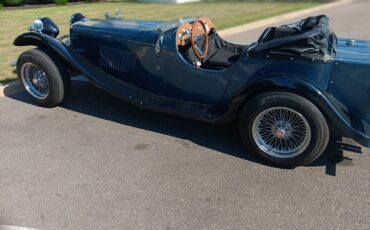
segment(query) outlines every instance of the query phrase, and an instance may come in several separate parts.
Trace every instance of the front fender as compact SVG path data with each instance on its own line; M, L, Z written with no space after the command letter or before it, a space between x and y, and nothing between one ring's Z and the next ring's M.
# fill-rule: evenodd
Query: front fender
M234 98L234 100L242 98L246 101L250 98L257 94L269 91L275 91L280 90L293 92L306 98L316 105L326 117L332 129L331 131L337 135L350 137L354 139L359 143L365 146L370 146L370 137L353 127L350 119L343 111L342 105L336 102L335 98L334 98L324 90L307 81L303 80L302 78L289 76L289 77L285 76L271 76L267 78L261 78L252 82L247 83L244 87L241 88Z
M71 55L71 50L63 43L59 40L53 37L46 34L35 32L28 32L18 36L13 42L14 46L35 46L41 48L46 48L52 51L56 54L63 60L71 67L76 70L81 71L84 69L78 63L78 59L77 59Z
M45 40L42 34L33 32L28 32L18 36L13 42L13 45L18 46L31 46L29 45L37 46L41 46L46 45Z
M33 32L29 32L18 36L13 43L16 46L28 46L32 45L41 48L46 48L55 54L65 62L69 67L75 71L84 75L93 83L97 86L108 92L116 95L119 97L125 98L125 95L122 94L122 88L124 83L119 81L113 77L105 73L101 70L89 62L77 52L66 45L59 40L55 38L45 34ZM134 90L127 86L126 88L127 94Z

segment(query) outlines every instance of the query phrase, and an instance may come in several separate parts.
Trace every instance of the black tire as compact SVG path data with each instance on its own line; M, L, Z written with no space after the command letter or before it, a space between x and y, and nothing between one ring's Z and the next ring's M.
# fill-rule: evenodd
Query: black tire
M17 70L18 78L29 97L37 104L44 107L54 107L60 104L64 99L66 94L68 94L70 87L70 81L65 64L56 56L51 52L45 49L36 48L31 50L26 51L19 56L17 63ZM47 95L40 96L36 95L29 89L25 86L31 84L26 82L24 75L23 67L29 64L34 65L40 69L45 75L47 79L48 85L48 91Z
M246 148L249 152L256 155L264 161L272 165L283 168L293 168L297 166L306 165L317 159L324 151L328 143L330 135L328 126L325 118L318 108L308 100L294 93L284 92L279 91L260 94L250 99L244 106L239 118L239 132ZM271 152L271 145L266 148L262 143L269 143L259 140L265 140L272 137L275 140L280 138L284 139L287 138L285 129L277 129L275 123L269 121L264 124L271 124L272 129L259 127L262 116L275 108L287 111L292 111L303 121L308 131L301 132L308 137L304 139L305 147L297 148L295 154L280 157L276 152ZM290 137L294 138L293 135L295 129L289 124ZM261 135L261 131L271 135L266 138ZM271 127L267 125L266 127ZM284 130L284 132L279 131Z

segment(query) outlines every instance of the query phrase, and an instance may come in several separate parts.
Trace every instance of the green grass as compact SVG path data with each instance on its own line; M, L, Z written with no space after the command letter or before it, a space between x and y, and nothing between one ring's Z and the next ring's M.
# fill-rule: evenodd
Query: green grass
M197 15L205 15L210 17L218 30L227 28L270 17L285 13L312 7L320 4L316 2L295 3L283 2L268 3L266 2L211 2L193 3L181 5L163 4L156 4L125 2L119 3L104 3L82 4L78 5L49 7L34 9L4 10L0 11L0 83L12 80L17 77L14 73L14 68L9 65L11 61L17 59L18 55L30 47L14 47L12 44L14 38L18 35L27 31L27 26L35 19L39 17L46 16L51 17L60 27L62 35L68 32L68 22L71 14L77 12L81 12L90 18L102 18L105 12L121 8L123 13L123 17L134 19L149 19L167 20L181 17Z

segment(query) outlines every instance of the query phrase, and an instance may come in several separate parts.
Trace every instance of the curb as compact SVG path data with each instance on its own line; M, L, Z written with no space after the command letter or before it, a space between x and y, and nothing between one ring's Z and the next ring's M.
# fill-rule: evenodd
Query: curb
M0 85L0 97L2 97L16 93L22 91L22 88L20 82L17 80L8 83L4 85Z
M231 35L234 34L243 32L261 27L267 26L278 22L287 20L302 16L304 15L313 13L317 11L331 8L337 6L349 3L355 1L353 0L340 0L330 3L328 3L315 7L294 12L289 13L273 17L257 21L246 24L240 26L234 27L220 31L219 34L226 37Z

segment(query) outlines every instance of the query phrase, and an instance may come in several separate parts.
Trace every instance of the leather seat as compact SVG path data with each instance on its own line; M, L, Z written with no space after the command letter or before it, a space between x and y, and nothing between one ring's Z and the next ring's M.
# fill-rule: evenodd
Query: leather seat
M234 64L239 60L240 56L239 54L235 54L235 52L231 52L226 50L218 50L215 54L208 59L207 62L208 63L212 65L224 67L230 67Z

